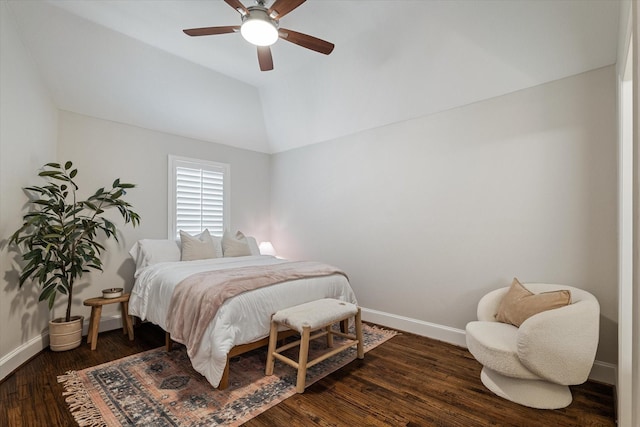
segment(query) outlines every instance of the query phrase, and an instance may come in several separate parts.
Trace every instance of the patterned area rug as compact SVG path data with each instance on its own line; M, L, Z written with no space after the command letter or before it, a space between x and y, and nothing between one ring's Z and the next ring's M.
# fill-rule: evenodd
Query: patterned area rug
M274 376L265 376L266 348L261 348L232 359L230 366L230 386L225 390L214 389L203 376L193 370L184 347L180 346L169 353L159 348L79 371L71 371L58 377L58 382L63 383L67 403L74 417L80 426L237 426L295 394L296 370L276 360ZM350 348L319 363L308 370L306 382L307 386L353 361L356 357L355 348ZM365 351L372 349L396 335L396 331L389 331L363 324ZM326 350L325 340L312 340L309 357Z

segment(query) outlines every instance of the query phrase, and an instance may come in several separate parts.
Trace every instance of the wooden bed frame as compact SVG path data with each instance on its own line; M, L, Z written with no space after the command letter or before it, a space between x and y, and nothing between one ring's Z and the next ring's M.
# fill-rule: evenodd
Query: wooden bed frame
M269 342L269 337L266 337L257 341L245 344L234 346L228 353L223 375L217 388L223 390L227 388L229 384L229 363L231 358L235 357L258 348L268 346ZM174 341L171 338L169 332L165 332L166 351L171 351L173 346ZM296 331L287 330L279 333L278 340L281 340L296 334Z
M227 388L229 384L229 367L230 359L232 358L261 347L268 346L269 342L269 336L251 343L234 346L228 353L223 375L217 388L222 391ZM278 340L282 340L294 335L297 335L297 332L292 330L286 330L278 333ZM174 341L172 340L169 332L165 332L165 347L168 352L172 350ZM340 324L340 328L343 333L346 333L348 329L348 321L342 321Z

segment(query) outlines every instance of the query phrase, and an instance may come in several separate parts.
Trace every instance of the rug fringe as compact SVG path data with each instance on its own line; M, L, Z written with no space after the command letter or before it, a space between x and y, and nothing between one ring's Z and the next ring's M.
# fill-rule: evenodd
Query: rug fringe
M365 338L364 349L366 353L373 348L383 343L400 334L401 333L395 330L386 329L377 325L370 324L366 324L366 327L370 329L375 333L382 336L377 343L367 343L367 340Z
M398 335L403 334L399 331L391 329L386 329L382 327L375 324L373 324L367 323L367 327L371 328L377 332L387 336L392 337Z
M68 396L65 400L69 407L71 413L80 427L106 427L106 424L100 412L92 401L76 371L67 371L66 374L57 377L58 383L63 383L64 392L62 396Z

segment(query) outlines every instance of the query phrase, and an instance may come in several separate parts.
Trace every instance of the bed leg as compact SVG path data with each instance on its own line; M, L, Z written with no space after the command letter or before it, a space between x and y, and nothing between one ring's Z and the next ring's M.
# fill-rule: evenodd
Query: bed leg
M173 343L173 342L171 339L170 333L169 332L165 332L165 341L166 351L168 352L172 351Z
M229 364L230 362L228 357L227 356L227 361L224 369L222 377L218 386L218 390L223 390L227 388L229 384Z

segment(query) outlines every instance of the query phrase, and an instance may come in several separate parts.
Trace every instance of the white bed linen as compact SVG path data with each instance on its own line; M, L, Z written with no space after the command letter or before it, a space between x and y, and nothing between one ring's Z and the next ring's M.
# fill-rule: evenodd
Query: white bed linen
M217 387L221 379L226 363L226 357L232 347L261 339L269 335L270 316L280 309L323 298L335 298L357 304L356 298L346 278L341 274L329 276L295 280L261 288L241 294L228 300L221 306L212 322L208 327L201 343L195 354L189 354L194 369L206 377L213 386ZM129 303L129 314L151 321L166 330L166 318L174 288L188 276L199 272L257 265L271 265L287 261L270 256L245 256L240 257L161 263L146 267L138 272Z

